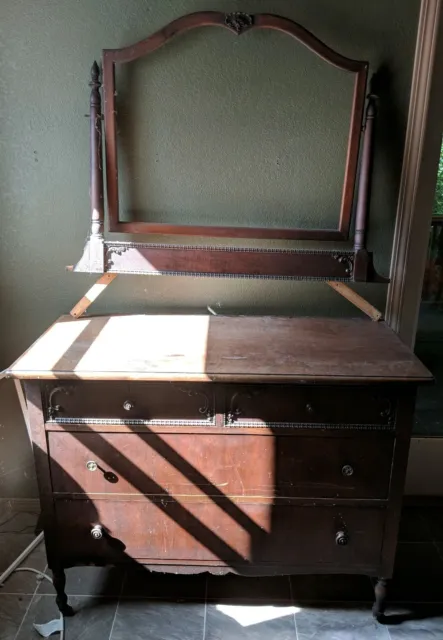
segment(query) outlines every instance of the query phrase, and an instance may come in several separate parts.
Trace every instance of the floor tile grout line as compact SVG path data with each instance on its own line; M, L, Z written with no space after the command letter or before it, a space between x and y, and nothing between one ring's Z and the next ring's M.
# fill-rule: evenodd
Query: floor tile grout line
M205 584L204 605L204 610L203 631L203 640L205 640L206 634L207 613L207 606L208 598L207 600L208 588L208 575L206 575L205 578Z
M293 595L292 581L290 575L288 575L289 587L291 605L295 608L295 603ZM293 618L295 634L295 640L298 640L299 636L298 635L298 631L296 617L296 613L294 610L293 614Z
M18 597L25 596L33 596L34 594L35 593L19 592L5 592L1 591L0 593L0 597L3 596L20 596Z
M88 593L69 593L67 597L80 598L108 599L112 600L119 596L121 601L129 600L163 602L170 603L172 602L163 596L141 596L129 595L120 597L118 594L100 595ZM309 598L297 599L297 603L350 604L373 604L373 599L353 600L333 600L326 598L321 599ZM417 604L421 605L434 604L443 604L443 598L439 600L417 600L416 598L408 600L397 599L391 602L394 604ZM288 599L283 599L271 600L267 598L255 598L253 602L262 605L269 603L272 605L283 605ZM208 599L208 604L214 603L233 604L237 603L236 599L226 601L215 598L213 599ZM2 595L15 596L29 596L34 593L11 592L4 592L0 591L0 598ZM181 598L180 602L192 604L196 602L194 598ZM39 592L37 595L48 597L54 596L54 593L47 593ZM248 601L247 606L253 603Z
M74 593L70 592L66 594L68 598L91 598L99 600L100 599L110 599L110 600L114 599L119 598L119 594L115 593L106 594L82 593ZM122 599L128 598L126 599L148 600L155 599L153 598L148 598L131 596L127 596ZM39 592L38 595L48 597L56 595L54 592ZM11 595L33 595L31 594L14 593L16 594L8 594Z
M27 608L21 621L18 629L14 637L14 640L17 640L19 634L23 625L25 619L32 605L37 594L38 589L40 585L40 581L36 579L36 586ZM47 569L48 565L46 565L44 570L43 573L45 573Z
M112 636L116 620L120 602L126 580L127 572L126 570L123 576L123 577L119 595L118 598L116 607L113 620L111 627L109 636L108 640L112 640Z
M357 600L333 600L326 598L321 599L305 598L297 600L297 603L304 604L319 604L332 605L337 604L360 605L364 604L368 605L372 605L373 599ZM443 598L439 600L419 600L415 598L410 600L396 599L389 604L398 605L408 604L423 605L443 605ZM131 600L152 602L164 602L168 604L173 602L162 596L148 596L150 597L129 595L127 596L121 596L120 600ZM83 594L77 593L70 593L66 595L70 598L91 598L96 599L111 600L119 597L118 594L100 595L87 593ZM255 598L253 603L248 601L245 606L257 604L265 607L267 603L273 605L283 605L287 603L287 599L275 600L270 600L266 598ZM12 592L4 592L0 591L0 596L32 596L34 593ZM215 598L208 600L208 604L238 604L237 600L227 601L223 601ZM192 598L184 598L179 601L184 603L193 604L197 601ZM53 593L44 593L40 592L35 594L44 597L50 597L56 595ZM244 605L243 601L240 606Z

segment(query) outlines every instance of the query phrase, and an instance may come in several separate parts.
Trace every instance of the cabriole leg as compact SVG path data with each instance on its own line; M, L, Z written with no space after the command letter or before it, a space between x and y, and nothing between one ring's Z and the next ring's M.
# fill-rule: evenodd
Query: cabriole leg
M56 593L56 603L61 613L65 616L71 616L75 614L72 608L68 603L68 598L65 592L66 577L64 569L61 567L57 567L52 570L53 578L53 583Z
M388 580L384 578L378 578L378 579L374 588L375 596L375 600L372 611L374 617L378 620L382 619L385 611L386 604L387 588Z

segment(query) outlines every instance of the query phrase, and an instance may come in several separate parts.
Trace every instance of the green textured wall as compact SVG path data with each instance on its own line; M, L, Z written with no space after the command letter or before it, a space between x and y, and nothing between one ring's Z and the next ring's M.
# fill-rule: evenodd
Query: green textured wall
M334 0L248 0L238 1L188 0L3 0L0 6L0 23L2 48L0 100L1 146L0 322L1 350L0 367L10 364L58 315L67 312L92 282L88 276L68 274L63 267L79 259L88 228L88 96L88 75L92 61L100 56L101 49L123 46L141 39L182 14L198 10L238 11L279 13L300 22L346 56L368 60L373 70L384 64L391 84L381 100L369 241L379 272L388 273L420 0ZM254 58L251 33L236 39L228 33L203 31L188 35L162 50L151 65L142 64L129 80L145 79L129 112L125 92L129 79L123 83L120 101L123 134L131 140L131 121L138 120L142 134L138 139L131 177L133 190L123 192L125 207L144 216L177 220L195 215L194 221L247 223L256 215L264 224L274 225L276 215L290 225L315 225L335 218L338 202L337 179L342 173L340 134L346 114L347 80L335 95L334 73L324 78L328 93L321 100L315 63L299 50L291 75L280 65L292 55L295 43L276 35L259 36L260 47ZM94 306L94 312L130 310L194 310L205 314L208 306L221 313L337 314L353 313L348 304L322 284L240 280L120 277ZM10 381L0 383L0 496L35 496L32 460ZM366 295L380 306L384 304L385 288L365 288ZM248 65L235 66L234 51L250 56ZM324 135L315 139L306 134L309 123ZM184 122L187 130L177 141L177 133ZM312 168L316 158L321 159L321 171ZM141 105L145 95L150 99L146 112ZM196 65L187 70L187 59Z
M271 31L250 31L239 37L218 27L189 32L133 65L120 65L118 69L116 106L120 145L119 156L124 189L120 199L122 215L131 213L130 219L211 225L336 228L339 216L355 75L327 64L301 44L284 34Z

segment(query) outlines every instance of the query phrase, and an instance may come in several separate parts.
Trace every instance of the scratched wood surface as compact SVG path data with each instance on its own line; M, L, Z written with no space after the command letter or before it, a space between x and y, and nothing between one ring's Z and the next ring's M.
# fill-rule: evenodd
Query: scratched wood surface
M302 573L340 572L347 573L365 572L378 565L383 536L384 509L340 507L340 517L345 521L351 544L336 545L337 511L329 506L315 508L253 503L243 504L234 517L227 511L225 503L169 500L134 502L103 500L58 500L54 501L59 525L59 550L66 559L74 549L85 558L103 558L109 561L114 553L116 563L134 560L153 566L160 563L178 565L181 573L186 573L188 564L204 566L210 571L212 565L217 567L225 565L247 571L255 568L256 575L266 573L266 566L274 564L280 567L272 572L281 575L286 571ZM100 522L105 530L112 531L112 546L90 536L91 522Z
M132 494L185 496L225 498L248 497L260 500L298 497L307 498L323 498L386 499L388 494L394 441L392 434L367 432L354 437L299 437L217 434L203 433L195 437L185 433L144 434L75 432L55 432L48 433L53 491L60 497L83 497L111 499L119 495L123 499ZM97 463L97 469L91 473L85 464L92 459ZM342 472L344 464L352 467L353 472L350 476Z
M430 381L432 376L413 354L383 322L375 323L365 319L258 317L130 315L126 316L100 316L78 319L64 315L56 322L6 371L6 375L16 378L35 379L65 378L115 380L214 380L256 382L319 380L336 381Z

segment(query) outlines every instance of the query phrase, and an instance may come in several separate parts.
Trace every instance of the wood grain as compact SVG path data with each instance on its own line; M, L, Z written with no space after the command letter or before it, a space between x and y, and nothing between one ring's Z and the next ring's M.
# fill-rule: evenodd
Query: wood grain
M175 383L167 382L159 383L86 381L76 381L64 386L59 382L47 384L44 391L45 403L45 414L47 418L81 418L88 417L94 419L139 420L169 422L179 420L194 423L215 424L214 385L194 383ZM54 405L59 409L54 411Z
M302 497L371 499L386 499L389 488L394 437L390 434L366 434L345 438L269 437L241 435L199 435L193 438L191 448L189 434L121 434L73 433L51 432L48 437L51 462L53 489L55 494L78 493L78 484L82 489L79 494L113 494L123 496L135 493L152 494L152 477L169 494L177 496L239 497L273 498ZM140 487L137 480L141 471L147 476ZM95 461L97 468L91 471L86 466L88 461ZM345 466L352 466L352 475L345 475L342 471Z
M324 251L270 250L254 248L189 246L183 245L164 245L119 243L105 242L107 271L118 273L136 273L149 275L168 274L196 275L205 276L217 275L228 277L310 278L317 279L352 279L352 264L353 254L345 254L346 260L340 260L336 251Z
M211 428L218 426L238 427L271 426L274 430L279 424L316 425L366 425L393 428L396 406L396 395L381 385L353 386L351 395L346 385L312 385L266 384L244 385L236 384L220 385L192 383L113 381L93 381L49 382L45 385L44 402L46 419L68 419L72 422L79 418L92 420L99 419L113 420L117 422L143 420L151 427L161 424L165 425L180 422L181 427L194 424Z
M352 572L379 566L385 513L383 509L361 509L325 507L321 508L299 508L258 504L243 504L242 509L245 516L257 526L254 534L235 521L216 503L181 502L173 499L154 502L147 499L141 508L138 502L111 501L55 500L61 542L65 556L101 557L111 561L120 555L120 561L165 562L187 564L207 563L217 566L254 566L258 569L269 563L279 564L284 573L288 565L310 566L332 571ZM335 535L344 522L349 535L349 544L342 546L336 544ZM106 533L101 540L94 540L89 532L95 523L101 523Z
M366 300L343 282L328 281L328 285L340 294L374 321L379 321L383 318L383 314Z
M432 375L385 323L356 319L198 316L131 315L127 316L103 316L75 319L69 316L62 317L5 373L14 378L136 380L258 382L312 381L343 382L378 382L382 381L425 382L432 380Z
M378 425L386 427L393 426L396 406L395 396L386 387L373 385L348 387L341 385L323 385L317 384L289 385L271 384L241 385L234 384L225 386L225 405L224 416L226 423L235 426L270 425L275 428L280 424L296 423L310 425Z
M70 312L70 315L75 318L82 316L89 307L106 288L117 276L117 274L109 273L104 273L80 300L73 308Z
M255 227L204 225L176 224L157 222L127 221L127 222L118 221L109 226L109 231L118 233L150 235L197 236L213 238L231 238L276 240L280 239L289 240L335 241L345 241L348 237L347 229L318 229Z

